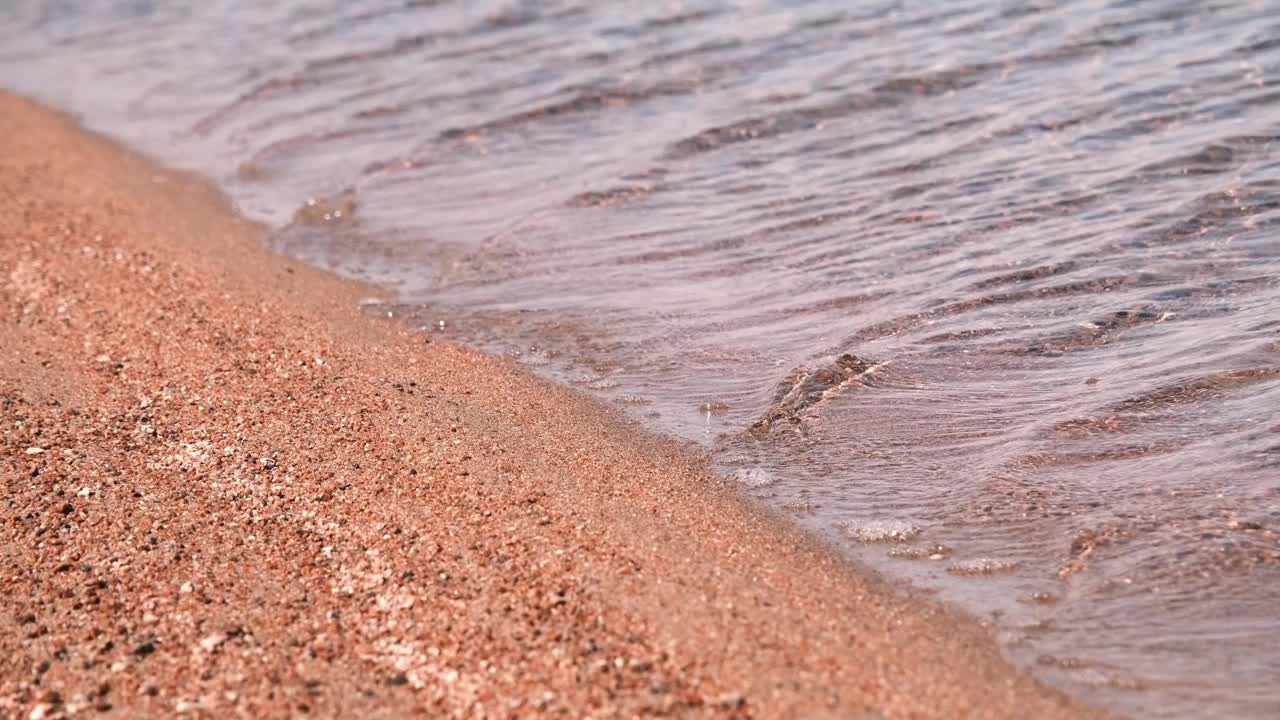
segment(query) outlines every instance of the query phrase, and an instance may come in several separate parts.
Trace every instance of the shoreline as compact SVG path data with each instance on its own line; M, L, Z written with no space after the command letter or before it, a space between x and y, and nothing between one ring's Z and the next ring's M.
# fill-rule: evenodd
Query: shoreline
M0 707L23 718L80 712L118 715L405 716L1066 717L1097 714L1007 664L982 626L951 611L898 595L815 540L753 506L677 444L623 425L616 411L480 353L426 340L396 323L366 318L357 302L377 291L266 251L260 227L232 214L221 195L203 181L164 169L27 100L0 93L5 150L0 177L8 210L1 220L0 398L6 493Z

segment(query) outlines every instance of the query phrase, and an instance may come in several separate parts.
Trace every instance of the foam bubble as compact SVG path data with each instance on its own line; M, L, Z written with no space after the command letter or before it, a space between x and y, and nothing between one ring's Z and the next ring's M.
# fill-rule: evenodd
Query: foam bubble
M955 564L946 568L949 573L968 576L987 575L1014 570L1019 566L1018 562L989 558L980 558Z
M846 523L843 527L844 534L855 541L868 543L885 542L907 542L918 536L921 531L920 527L907 521L889 519L891 520L878 520L855 523Z
M765 487L774 483L778 480L777 476L771 472L760 468L742 468L733 472L732 477L740 483L745 486L752 489Z

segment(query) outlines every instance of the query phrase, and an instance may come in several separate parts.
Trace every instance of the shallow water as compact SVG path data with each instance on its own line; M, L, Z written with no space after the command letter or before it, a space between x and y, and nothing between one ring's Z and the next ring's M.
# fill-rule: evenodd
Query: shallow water
M993 620L1010 657L1083 699L1142 717L1275 716L1280 696L1280 290L1280 4L1268 2L861 3L760 0L642 3L311 2L166 4L16 0L0 5L0 84L84 115L86 122L159 157L217 178L246 214L273 224L276 247L310 262L399 289L400 301L371 309L403 315L427 331L494 350L616 403L651 426L702 443L745 488L879 568Z

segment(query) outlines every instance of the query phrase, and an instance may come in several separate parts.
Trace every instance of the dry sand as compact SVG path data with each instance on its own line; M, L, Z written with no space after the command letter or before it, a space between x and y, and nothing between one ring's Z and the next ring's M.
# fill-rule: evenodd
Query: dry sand
M484 355L424 339L396 323L365 318L357 302L373 291L264 251L260 228L237 218L207 185L156 166L25 100L0 96L0 480L4 488L0 557L0 715L7 717L109 716L616 717L653 715L765 717L1074 717L1094 714L1006 665L978 624L890 591L808 538L753 509L684 449L625 426L611 410Z

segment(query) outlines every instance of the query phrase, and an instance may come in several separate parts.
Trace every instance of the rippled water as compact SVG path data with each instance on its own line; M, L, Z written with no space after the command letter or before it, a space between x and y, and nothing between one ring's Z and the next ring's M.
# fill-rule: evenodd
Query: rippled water
M703 443L745 488L842 544L863 560L993 619L1010 655L1071 693L1142 717L1280 714L1280 150L1280 4L1269 2L858 3L758 0L638 3L285 0L276 4L10 1L0 7L0 83L85 115L86 121L160 157L218 178L246 213L279 227L272 242L299 258L400 289L393 311L433 332L504 353L621 405L654 427Z

